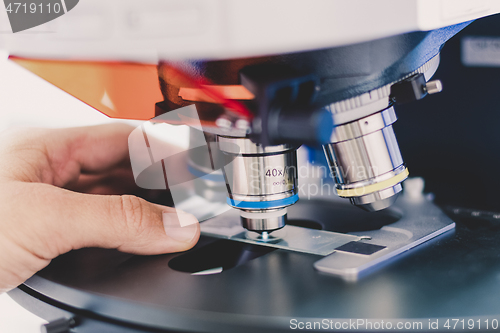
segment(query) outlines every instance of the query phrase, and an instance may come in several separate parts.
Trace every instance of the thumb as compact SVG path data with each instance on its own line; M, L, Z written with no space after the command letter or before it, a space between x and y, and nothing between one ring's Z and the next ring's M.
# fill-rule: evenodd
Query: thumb
M23 184L35 186L35 190L29 191L31 198L31 211L37 214L37 229L44 228L36 233L48 238L40 244L45 246L50 242L47 251L42 247L35 250L38 255L47 258L52 258L69 250L86 247L92 247L115 248L121 251L137 254L150 255L185 251L194 246L198 240L200 233L199 223L196 218L192 215L173 208L150 203L140 198L131 195L115 196L98 195L77 193L45 184ZM47 232L51 233L50 237Z
M115 231L117 226L119 229L113 236L116 242L112 247L125 252L141 254L159 254L185 251L193 247L198 241L200 234L200 229L198 221L193 215L177 209L170 207L153 204L143 199L129 195L124 195L120 196L112 196L108 197L111 207L109 213L115 217L111 226ZM102 240L96 238L95 241L101 243ZM107 244L97 244L97 246L103 246ZM105 239L111 235L104 235Z

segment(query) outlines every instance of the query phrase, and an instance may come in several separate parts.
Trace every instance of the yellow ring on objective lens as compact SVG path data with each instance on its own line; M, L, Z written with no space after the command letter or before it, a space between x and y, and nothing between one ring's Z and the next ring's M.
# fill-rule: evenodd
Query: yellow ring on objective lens
M366 195L372 193L394 186L407 178L410 173L406 167L405 170L389 179L382 181L378 183L356 188L341 190L337 189L337 194L342 197L350 197Z

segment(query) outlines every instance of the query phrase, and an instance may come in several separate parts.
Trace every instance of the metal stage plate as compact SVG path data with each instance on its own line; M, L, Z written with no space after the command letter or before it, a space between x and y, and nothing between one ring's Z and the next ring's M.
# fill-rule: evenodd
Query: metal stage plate
M258 245L318 255L326 257L313 264L317 270L327 273L340 276L348 280L356 280L360 274L393 257L441 234L454 228L456 224L431 202L422 197L411 200L404 196L396 202L392 209L397 212L400 217L396 222L383 226L379 229L348 234L324 230L318 230L290 225L270 234L276 238L273 242L259 240L241 226L238 210L232 210L202 223L201 230L205 235ZM329 219L324 219L322 225L333 224ZM315 219L314 215L309 219ZM333 214L331 219L335 219Z

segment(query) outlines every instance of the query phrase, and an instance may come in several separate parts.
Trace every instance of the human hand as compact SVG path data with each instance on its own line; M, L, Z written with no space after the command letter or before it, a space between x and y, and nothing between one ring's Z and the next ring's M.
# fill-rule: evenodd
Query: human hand
M105 195L113 192L106 179L121 179L122 175L132 181L128 152L128 136L133 128L125 125L108 125L63 129L32 129L0 134L0 293L13 289L50 263L52 259L73 249L88 247L114 248L129 253L148 255L176 252L187 250L195 245L200 235L199 224L194 216L166 206L157 205L132 195Z

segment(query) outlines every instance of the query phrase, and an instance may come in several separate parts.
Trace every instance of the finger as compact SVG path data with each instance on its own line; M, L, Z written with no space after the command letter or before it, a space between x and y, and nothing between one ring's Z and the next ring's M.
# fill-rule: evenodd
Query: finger
M65 140L67 145L71 151L71 158L79 164L82 173L92 173L90 174L105 172L119 166L129 166L128 141L128 137L134 128L125 124L107 124L95 126L63 129L59 138L57 134L55 138Z
M200 234L199 224L194 216L169 207L153 204L134 196L106 196L76 193L49 185L17 182L15 185L9 184L16 193L17 198L31 203L31 209L20 212L16 217L18 224L8 234L15 239L22 241L26 248L30 248L40 258L51 259L72 249L87 247L115 248L125 252L147 255L170 253L188 250L196 244ZM14 199L2 198L8 202Z
M133 193L140 189L135 182L131 168L118 168L108 172L97 174L80 174L80 175L77 181L67 184L64 188L69 190L83 193L104 194L120 194ZM103 189L101 190L96 189Z
M51 131L42 138L48 160L49 166L46 171L51 176L52 182L42 181L43 182L63 187L78 180L81 174L94 174L105 173L118 168L130 167L128 148L128 137L133 128L124 124L108 124L96 126L60 129Z
M98 126L58 129L21 129L13 133L2 135L0 142L0 154L4 157L0 161L0 175L7 179L31 182L38 182L71 188L76 184L83 173L92 175L108 173L117 169L127 168L131 170L128 148L128 136L134 128L124 124L107 124ZM174 155L182 151L180 147L167 143L150 136L149 140L154 140L156 146ZM171 164L186 163L184 159L178 159L175 163L171 161ZM185 166L174 170L186 170Z
M66 141L70 147L72 158L80 165L82 173L87 173L92 174L105 172L118 167L131 168L131 163L129 155L129 136L134 128L128 125L122 124L107 124L98 126L75 128L63 129ZM174 155L184 151L182 148L168 143L163 140L152 135L148 135L148 142L154 143L157 148L162 151L169 152L169 155ZM56 139L61 140L58 136Z
M127 194L137 196L151 202L171 206L172 204L172 198L170 192L163 190L153 190L142 188L136 185L131 171L120 169L111 174L99 175L81 175L77 183L72 186L66 186L65 188L76 192L93 194L108 195L122 195Z
M51 157L50 161L54 161L52 170L59 175L69 175L53 185L64 186L68 181L77 179L71 171L77 169L82 174L100 174L112 172L118 169L124 169L129 170L131 178L133 179L130 157L129 156L129 136L134 127L123 124L107 124L98 126L64 129L59 133L54 133L51 142L47 146L48 153ZM149 136L148 140L155 143L156 147L171 154L175 154L183 150L182 148L165 142L153 136ZM173 164L178 167L180 162L185 166L185 160L181 158ZM65 142L65 147L57 146L57 142ZM185 170L185 167L181 167L175 170ZM75 164L79 168L74 168Z
M108 171L119 166L129 164L127 140L132 127L122 124L106 124L106 125L60 129L45 129L29 128L19 129L2 134L0 142L0 152L3 158L0 162L0 171L5 178L32 182L40 182L62 186L77 180L81 173L96 173Z

